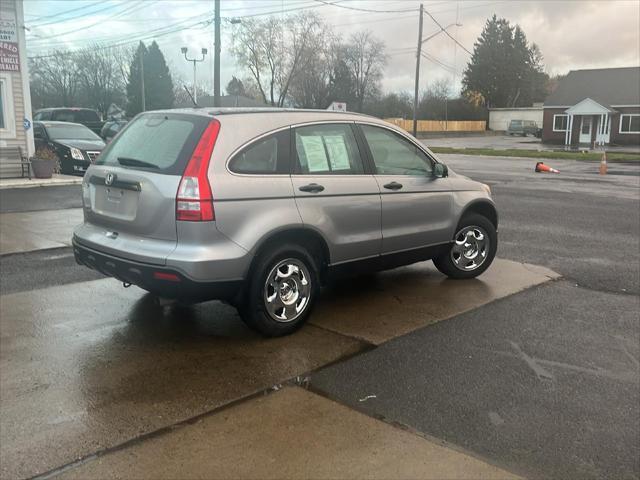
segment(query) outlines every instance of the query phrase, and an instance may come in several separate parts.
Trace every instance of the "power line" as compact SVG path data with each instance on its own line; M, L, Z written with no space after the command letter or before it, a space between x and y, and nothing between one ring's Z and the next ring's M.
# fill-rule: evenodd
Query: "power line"
M327 5L334 6L346 9L357 11L372 13L401 13L413 11L417 11L417 9L415 8L399 10L381 10L367 9L356 7L352 7L345 5L337 5L338 2L330 3L324 0L314 0L317 2Z
M207 23L208 26L213 20L212 16L192 25L187 26L181 29L164 32L160 34L146 35L147 34L153 32L154 30L144 32L145 36L119 43L116 39L116 43L109 45L105 45L98 47L101 49L105 49L117 46L120 46L148 39L163 36L178 31L185 30L199 24ZM324 4L314 4L291 8L283 10L265 12L261 12L253 14L242 15L234 17L224 17L224 19L229 20L233 18L246 18L276 14L302 10L320 7L327 5L333 5L347 0L336 0L333 2L328 2ZM69 50L58 52L54 54L49 54L33 56L28 58L34 59L39 58L49 58L61 53L72 53L79 50ZM154 31L160 31L168 27L160 27ZM131 38L131 35L128 35L123 38ZM202 13L196 16L202 18ZM51 35L55 37L60 35ZM178 22L176 25L183 22ZM84 29L88 27L83 27Z
M451 73L457 73L454 67L425 52L421 52L421 56L426 59L438 65Z
M36 22L40 19L46 18L48 20L59 16L89 8L98 5L103 4L103 1L98 1L91 4L64 11L53 15L41 15L31 20ZM114 7L113 4L110 8ZM54 21L50 23L55 23Z
M149 31L145 35L130 39L130 40L94 46L93 50L103 50L111 48L114 48L154 38L158 38L192 28L198 25L202 25L203 28L209 25L213 20L212 16L209 18L204 20L200 20L192 24L183 27L166 30L170 27L164 27ZM58 51L51 54L38 55L27 57L30 59L38 59L55 57L60 54L72 54L82 50L83 49L77 49L75 50L70 50ZM184 20L171 26L175 27L179 24L183 24L188 20ZM197 15L197 17L201 17L201 15ZM126 36L129 38L132 36Z
M470 51L455 38L437 21L433 15L426 10L423 11L436 23L436 24L442 31L444 33L458 45L465 51L471 55L473 55L471 51Z
M156 3L155 1L148 2L144 2L144 0L140 0L132 4L128 4L126 8L116 13L111 17L105 18L107 19L102 19L94 23L74 29L63 32L57 33L47 36L38 36L38 40L45 40L51 38L58 38L70 34L89 29L93 27L109 21L113 18L126 14L130 14L147 6Z

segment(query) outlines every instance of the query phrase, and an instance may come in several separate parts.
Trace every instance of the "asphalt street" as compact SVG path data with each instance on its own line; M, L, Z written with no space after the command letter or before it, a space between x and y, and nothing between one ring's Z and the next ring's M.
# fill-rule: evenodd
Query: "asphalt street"
M327 427L320 437L341 446L345 467L356 451L344 456L348 438L369 456L389 450L381 465L402 453L406 437L391 446L381 440L394 438L397 427L505 470L533 478L640 478L640 165L610 164L611 176L598 176L598 163L567 161L547 162L562 171L559 175L534 174L532 160L448 155L441 158L456 172L490 184L500 211L499 257L504 259L487 272L485 280L455 285L422 264L348 282L345 288L328 288L310 324L292 337L264 342L246 330L230 307L214 302L185 310L161 309L135 288L124 290L116 282L75 264L69 247L6 255L1 259L2 326L3 471L23 478L83 459L76 478L102 478L105 472L130 473L132 465L156 464L161 473L164 453L190 443L180 436L157 448L148 445L148 432L176 427L211 410L311 371L299 382L313 393L348 407L338 415L324 404L296 394L296 407L271 407L274 414L288 408L297 412L290 426L283 416L272 426L283 440L295 431L295 442L320 442L302 434L322 428L316 419L303 429L305 405L316 405L319 417L354 426L342 417L354 409L395 428L387 430L371 425L352 438L337 426ZM32 198L16 190L0 191L1 213L79 207L79 187L52 187L52 201L43 189L32 189ZM235 433L219 422L234 415L210 416L212 425L193 440L198 443L224 429L214 448L230 448L216 458L236 458L232 452L251 440L230 439ZM102 452L139 437L137 450L124 449L111 471L110 454L98 462L103 470L92 470L91 452ZM542 265L564 277L553 280L516 261ZM409 459L378 468L378 473L415 465ZM262 408L258 402L257 410L241 411L233 429ZM264 461L288 461L269 452ZM195 463L197 450L186 449ZM246 476L262 471L259 463ZM186 458L171 459L172 467ZM311 465L302 455L299 463Z
M636 478L640 476L640 311L640 165L609 165L616 175L598 176L598 163L549 161L563 173L556 175L534 174L532 160L477 158L451 155L442 157L455 171L490 184L500 211L500 257L546 265L564 276L561 280L535 288L392 341L379 348L325 369L311 377L311 388L373 416L458 445L513 472L533 478Z

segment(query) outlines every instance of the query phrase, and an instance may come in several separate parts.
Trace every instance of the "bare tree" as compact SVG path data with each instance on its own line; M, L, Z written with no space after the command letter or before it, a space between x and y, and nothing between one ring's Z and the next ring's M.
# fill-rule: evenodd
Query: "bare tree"
M112 103L122 103L124 99L124 90L127 78L127 68L126 64L128 60L125 55L116 48L102 49L89 47L77 53L79 83L84 99L83 103L105 114Z
M339 48L339 41L327 27L323 25L313 35L304 53L306 64L291 81L290 92L294 105L301 108L325 108L331 103L333 90L332 89L335 65Z
M84 106L94 108L105 114L112 103L122 103L124 99L124 89L128 79L128 65L131 55L131 49L126 47L101 48L96 45L81 50L70 52L57 51L50 55L35 58L31 62L31 86L34 109L49 106Z
M31 77L36 91L36 97L40 98L44 106L72 106L76 100L76 96L79 88L79 80L78 76L79 66L74 56L66 52L57 51L49 55L33 59L30 66Z
M344 61L349 70L353 80L358 112L362 111L364 103L367 97L372 96L376 93L386 60L384 43L374 37L370 31L364 31L353 34L347 44L343 46L343 55Z
M287 18L284 22L277 18L271 17L264 19L250 19L242 22L236 33L232 51L239 63L247 68L255 81L263 101L273 106L281 106L285 105L291 84L300 71L304 69L309 64L308 48L317 31L322 26L318 16L312 13L301 13Z

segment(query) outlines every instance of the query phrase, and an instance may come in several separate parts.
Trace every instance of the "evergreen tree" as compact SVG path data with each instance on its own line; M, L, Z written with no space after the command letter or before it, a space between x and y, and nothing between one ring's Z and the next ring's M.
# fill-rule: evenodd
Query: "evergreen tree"
M147 50L143 42L140 42L135 52L130 64L128 81L126 86L127 100L126 113L128 117L132 117L142 111L142 98L141 83L142 67L141 56L144 62L147 54ZM147 73L145 70L145 88L146 86Z
M169 70L163 55L155 41L147 49L143 42L140 43L132 59L130 67L129 80L127 84L127 106L126 111L128 116L133 116L142 111L142 89L141 85L142 73L142 67L144 70L145 110L165 109L173 107L174 97L173 84Z
M174 103L174 93L173 84L170 72L163 55L155 41L153 41L149 48L144 62L145 78L146 106L147 110L151 110L172 108Z
M480 36L474 46L474 51L471 59L465 70L463 80L463 93L471 99L481 95L487 107L508 107L529 106L533 102L544 100L548 77L543 70L541 51L535 44L529 45L525 33L518 25L512 27L506 19L499 18L495 15L488 19Z
M237 77L233 76L231 80L227 83L226 90L227 95L238 96L247 96L243 82L239 79Z

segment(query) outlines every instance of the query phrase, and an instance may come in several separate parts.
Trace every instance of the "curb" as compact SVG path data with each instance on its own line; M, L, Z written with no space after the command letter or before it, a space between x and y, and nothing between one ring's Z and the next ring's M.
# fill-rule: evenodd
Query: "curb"
M57 179L53 181L49 179L36 180L26 180L14 183L5 183L0 180L0 190L12 189L42 187L61 186L81 185L83 178L81 177Z

